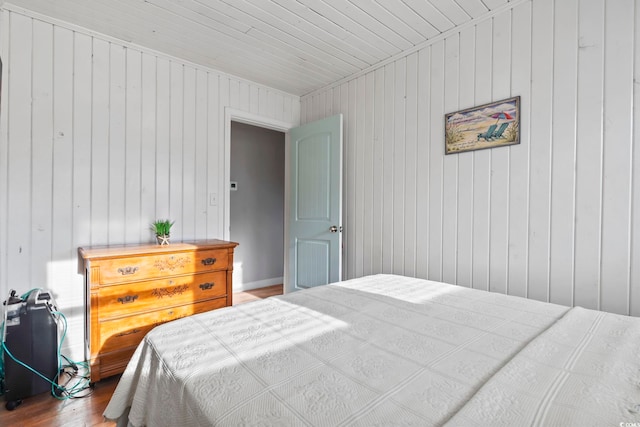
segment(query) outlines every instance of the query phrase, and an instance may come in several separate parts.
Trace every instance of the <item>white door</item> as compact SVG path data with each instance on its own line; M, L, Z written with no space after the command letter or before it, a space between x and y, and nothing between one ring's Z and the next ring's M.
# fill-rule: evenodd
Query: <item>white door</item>
M290 162L290 195L289 239L288 246L289 268L286 292L323 285L341 280L342 244L342 143L343 119L341 114L292 129L290 133L291 149Z

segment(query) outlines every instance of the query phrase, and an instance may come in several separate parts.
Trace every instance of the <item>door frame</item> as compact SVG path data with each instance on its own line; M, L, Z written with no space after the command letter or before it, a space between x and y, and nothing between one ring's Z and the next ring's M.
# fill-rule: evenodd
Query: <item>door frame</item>
M224 114L224 161L223 196L224 210L222 227L224 240L230 240L230 199L231 127L231 122L233 121L273 130L285 133L285 163L284 214L284 239L283 258L284 262L283 283L285 289L288 282L288 270L289 266L288 257L288 247L289 231L286 225L289 221L290 195L290 130L300 125L300 123L282 121L266 117L229 107L225 107Z

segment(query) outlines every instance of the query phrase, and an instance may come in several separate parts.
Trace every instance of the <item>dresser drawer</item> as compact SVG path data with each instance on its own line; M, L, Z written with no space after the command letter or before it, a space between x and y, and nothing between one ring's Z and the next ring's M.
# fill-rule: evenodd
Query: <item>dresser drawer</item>
M137 256L96 261L99 268L99 284L107 284L144 280L173 275L179 275L227 269L228 265L228 249L192 252L182 252L144 256Z
M164 309L143 314L113 320L103 321L99 323L99 348L101 354L123 350L130 347L134 349L148 332L156 326L163 323L191 315L221 308L226 306L226 298L218 298L218 299Z
M179 276L161 279L101 287L98 291L98 319L103 320L131 315L160 308L193 303L223 296L227 293L226 281L227 277L227 271L217 271L219 272L200 273L187 276Z

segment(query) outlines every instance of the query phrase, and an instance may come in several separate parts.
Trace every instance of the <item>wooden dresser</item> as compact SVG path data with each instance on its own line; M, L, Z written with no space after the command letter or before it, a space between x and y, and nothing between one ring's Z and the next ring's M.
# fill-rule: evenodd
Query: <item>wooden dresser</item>
M85 357L90 362L92 382L123 372L135 349L147 332L157 325L186 316L232 305L232 285L233 253L237 243L218 240L207 240L166 245L151 245L92 247L79 248L80 271L85 277Z

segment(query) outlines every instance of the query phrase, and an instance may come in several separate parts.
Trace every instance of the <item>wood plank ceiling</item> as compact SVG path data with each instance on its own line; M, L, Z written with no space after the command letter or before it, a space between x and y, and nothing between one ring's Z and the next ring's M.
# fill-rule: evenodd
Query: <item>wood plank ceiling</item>
M297 95L303 95L374 66L388 59L417 48L442 33L506 6L510 0L11 0L3 5L16 11L22 8L164 53Z

